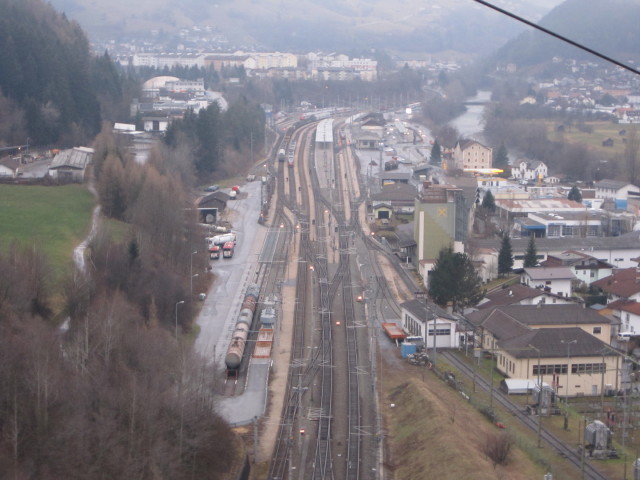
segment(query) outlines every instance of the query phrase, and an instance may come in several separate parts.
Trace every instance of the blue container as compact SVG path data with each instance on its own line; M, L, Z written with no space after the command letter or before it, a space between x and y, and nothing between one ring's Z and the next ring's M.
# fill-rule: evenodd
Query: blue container
M416 344L408 343L402 343L401 346L401 354L402 358L406 358L411 354L413 354L417 352L417 346Z

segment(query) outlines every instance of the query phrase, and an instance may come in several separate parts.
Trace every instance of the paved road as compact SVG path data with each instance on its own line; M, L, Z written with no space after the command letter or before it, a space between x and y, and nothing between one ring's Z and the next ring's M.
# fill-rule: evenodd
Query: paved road
M268 228L257 223L260 200L260 181L255 181L243 185L243 198L228 202L226 215L239 239L232 259L211 260L211 264L216 277L203 304L197 322L201 330L194 346L197 352L214 363L217 376L224 377L224 360L247 284L255 282L260 251ZM263 415L266 403L266 383L268 379L269 365L255 365L251 367L243 394L232 397L220 397L219 412L229 423L236 424L249 423L254 417Z

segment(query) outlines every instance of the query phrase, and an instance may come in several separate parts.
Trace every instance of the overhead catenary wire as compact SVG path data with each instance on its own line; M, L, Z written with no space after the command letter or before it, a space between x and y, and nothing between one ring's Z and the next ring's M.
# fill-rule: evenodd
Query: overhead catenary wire
M595 50L548 29L523 18L515 14L488 2L484 0L472 0L476 2L525 24L567 43L607 61L635 74L640 75L640 71L634 68L608 56Z

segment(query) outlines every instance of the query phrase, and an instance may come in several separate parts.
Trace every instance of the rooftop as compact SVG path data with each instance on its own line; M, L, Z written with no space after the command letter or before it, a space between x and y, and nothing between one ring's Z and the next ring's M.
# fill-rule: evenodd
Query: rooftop
M627 182L623 182L610 179L603 179L594 183L594 187L602 189L611 189L618 190L630 184Z
M512 305L498 306L491 309L480 310L469 314L465 317L476 326L484 326L484 322L497 312L505 318L509 318L519 323L524 326L539 325L558 325L572 326L588 324L609 324L611 320L591 309L584 308L583 304L540 304L536 305Z
M592 283L595 286L608 293L624 298L628 298L640 292L640 273L636 267L632 267L630 268L617 270L611 275Z
M437 305L431 302L427 302L415 299L400 304L400 307L410 312L414 317L428 321L440 318L451 320L459 320L458 316L448 313L443 309Z
M483 310L499 306L516 304L526 299L535 298L542 295L549 295L540 290L518 283L486 294L485 297L488 301L477 306L478 310Z
M526 275L527 275L533 280L541 280L564 279L571 279L575 278L575 276L569 267L534 267L532 268L525 268L524 270Z
M540 357L547 358L568 357L600 357L604 355L612 356L617 354L605 345L605 343L578 327L570 328L547 328L535 329L499 343L500 347L516 358L536 358L539 350Z
M73 168L81 170L85 168L87 164L91 161L94 151L92 148L84 147L74 147L76 148L64 150L57 154L52 161L49 168L52 169L65 167L69 168Z

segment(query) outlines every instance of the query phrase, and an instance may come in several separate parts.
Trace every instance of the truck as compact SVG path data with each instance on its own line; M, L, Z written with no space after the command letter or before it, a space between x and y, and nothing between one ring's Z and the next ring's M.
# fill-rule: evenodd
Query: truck
M223 254L223 258L232 258L233 256L234 251L235 243L231 241L229 241L224 244L222 248Z
M234 242L238 239L235 233L229 233L225 234L219 235L207 238L209 245L216 245L220 246L225 244L227 242Z
M392 157L392 160L385 162L384 165L385 171L394 170L399 168L399 162L398 158L396 156Z
M279 162L284 162L285 160L285 150L281 148L278 152L278 153L277 157Z
M220 247L217 245L213 245L209 247L210 259L219 259L220 257Z

